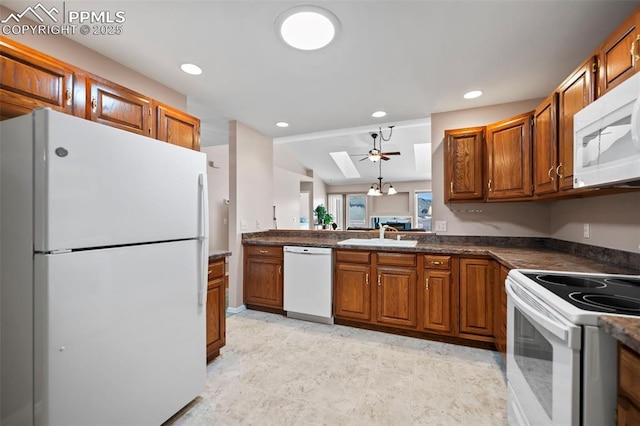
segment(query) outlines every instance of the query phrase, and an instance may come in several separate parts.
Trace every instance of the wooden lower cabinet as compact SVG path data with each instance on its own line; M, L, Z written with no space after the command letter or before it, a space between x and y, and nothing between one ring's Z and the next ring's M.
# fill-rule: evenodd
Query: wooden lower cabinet
M454 319L457 318L457 289L454 285L454 280L452 270L452 257L439 255L423 255L423 282L421 283L422 303L422 313L421 328L426 331L450 334L455 334L457 329Z
M371 281L373 278L371 260L371 253L367 251L345 250L334 250L334 293L333 297L334 301L334 317L339 318L368 322L372 321L371 314Z
M416 269L391 267L387 266L377 266L376 309L376 322L383 325L398 326L413 328L417 327L417 274Z
M482 340L489 337L492 341L494 337L494 296L492 270L492 261L487 259L469 258L460 258L459 264L460 294L460 334L466 337Z
M623 344L618 343L618 390L617 413L617 426L623 426L640 425L640 381L637 380L640 375L640 355Z
M226 284L225 261L224 259L209 261L208 272L208 280L206 306L206 347L207 363L219 355L220 348L225 345L226 309Z
M509 270L507 267L500 265L500 267L496 269L497 281L495 287L496 300L495 319L495 334L496 348L501 355L505 364L506 362L507 316L507 297L505 283Z
M283 250L282 246L245 246L244 255L244 272L243 281L244 303L250 308L260 307L281 310L283 309L283 277L282 273L283 263Z

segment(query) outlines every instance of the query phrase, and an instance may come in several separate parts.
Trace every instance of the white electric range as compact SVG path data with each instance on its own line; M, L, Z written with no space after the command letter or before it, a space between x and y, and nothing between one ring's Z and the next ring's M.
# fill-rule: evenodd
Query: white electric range
M614 425L616 417L617 361L617 341L598 326L598 319L602 314L640 317L640 276L584 273L571 273L556 271L522 270L510 270L505 283L508 297L507 342L507 369L509 424L514 425Z

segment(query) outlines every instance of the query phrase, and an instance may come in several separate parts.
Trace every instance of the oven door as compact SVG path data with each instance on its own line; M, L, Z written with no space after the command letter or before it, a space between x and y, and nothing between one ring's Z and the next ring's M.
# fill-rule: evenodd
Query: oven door
M509 277L505 283L508 296L507 353L508 407L510 425L580 425L580 363L581 327L570 323L565 319L554 313L537 298L519 285Z

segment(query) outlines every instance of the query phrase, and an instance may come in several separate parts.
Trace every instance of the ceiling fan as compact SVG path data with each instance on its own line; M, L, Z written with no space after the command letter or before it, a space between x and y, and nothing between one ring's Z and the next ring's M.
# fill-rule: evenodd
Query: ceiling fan
M389 126L390 132L389 137L385 139L382 134L382 130L380 128L378 133L374 132L370 133L370 134L373 139L373 148L366 154L354 154L357 156L361 155L365 155L360 161L368 159L373 162L378 162L376 161L382 160L386 161L390 159L389 156L401 155L401 152L382 152L382 148L381 145L382 141L389 141L391 137L393 128L395 126ZM376 140L380 135L380 139L379 148L376 144Z

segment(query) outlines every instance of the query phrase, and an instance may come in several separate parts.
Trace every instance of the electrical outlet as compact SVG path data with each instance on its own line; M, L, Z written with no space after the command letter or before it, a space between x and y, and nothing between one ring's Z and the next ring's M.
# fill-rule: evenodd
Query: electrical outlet
M586 238L590 238L590 224L586 223L584 223L583 228L583 237Z
M435 221L435 229L433 229L437 232L446 232L447 228L447 222L445 221Z
M242 231L246 231L248 228L248 224L246 220L242 220L240 223L240 226Z

